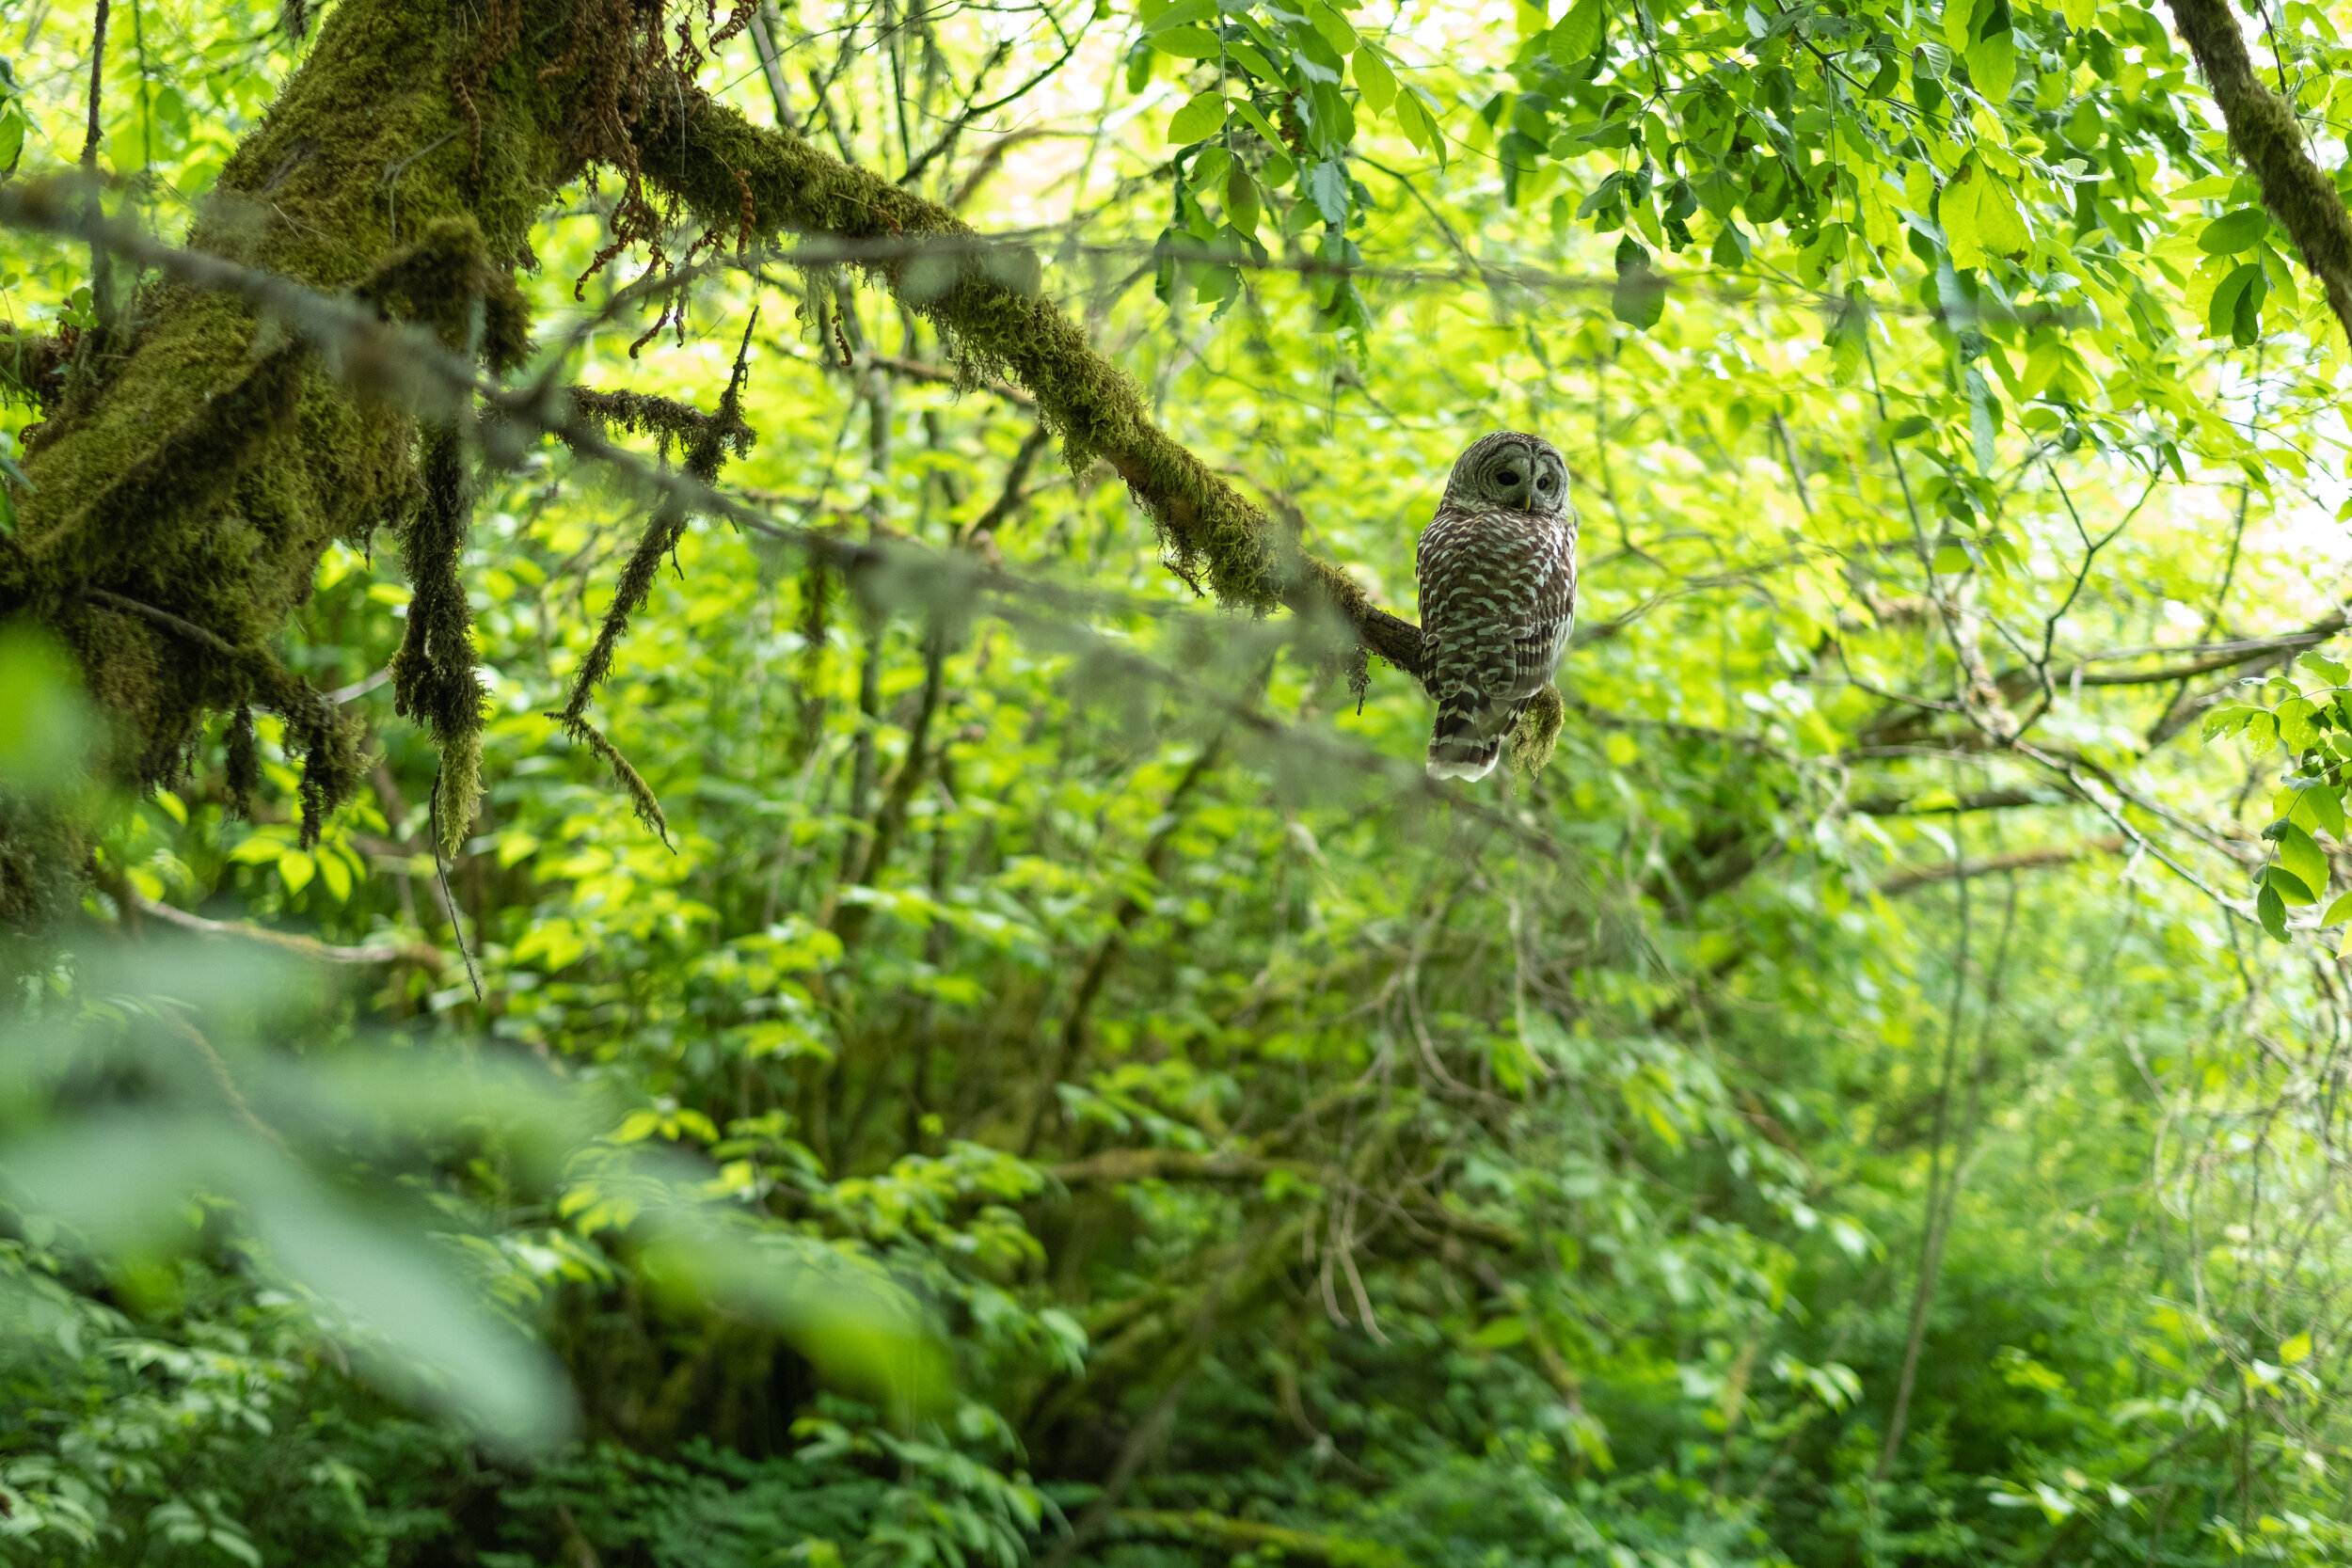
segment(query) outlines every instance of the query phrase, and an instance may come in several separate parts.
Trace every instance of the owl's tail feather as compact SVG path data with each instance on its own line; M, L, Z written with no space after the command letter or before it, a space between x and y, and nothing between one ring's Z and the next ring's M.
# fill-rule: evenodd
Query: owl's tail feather
M1476 709L1441 707L1437 718L1428 750L1427 773L1435 780L1458 779L1476 781L1488 775L1496 768L1511 725L1506 723L1498 734L1483 735Z

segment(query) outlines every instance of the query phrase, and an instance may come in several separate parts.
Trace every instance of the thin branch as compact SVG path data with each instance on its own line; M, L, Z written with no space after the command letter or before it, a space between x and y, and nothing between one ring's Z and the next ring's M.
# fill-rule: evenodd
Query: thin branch
M86 585L80 591L81 596L117 610L138 616L215 652L230 657L242 657L235 645L213 632L174 613L110 591Z
M117 895L141 914L206 936L234 938L264 944L304 958L343 964L411 963L437 974L448 960L439 949L423 942L391 939L354 946L330 944L318 939L247 923L213 920L147 897L126 885Z
M2078 844L2045 846L1949 863L1888 878L1877 884L1880 892L1891 897L1945 881L2022 870L2045 868L2067 864L2095 854L2118 854L2126 847L2121 834L2090 839ZM1950 812L1952 806L1937 809Z
M802 128L790 106L775 35L777 21L773 0L759 0L750 18L749 30L779 123L797 134Z

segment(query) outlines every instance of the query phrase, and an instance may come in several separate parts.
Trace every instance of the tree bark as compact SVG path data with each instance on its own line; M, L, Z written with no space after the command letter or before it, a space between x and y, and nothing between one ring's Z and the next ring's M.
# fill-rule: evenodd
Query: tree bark
M2261 187L2264 204L2300 251L2306 266L2322 284L2338 323L2352 336L2352 218L2335 186L2308 152L2302 129L2290 104L2261 83L2251 61L2237 17L2226 0L2168 0L2177 26L2204 74L2222 113L2233 147Z
M209 716L259 705L285 718L290 748L307 752L306 816L313 824L359 784L355 728L277 660L269 645L310 593L323 551L338 538L363 546L379 526L399 523L418 496L414 422L396 407L360 397L310 349L231 294L163 280L134 291L116 319L82 336L65 373L43 385L44 420L27 431L24 468L37 488L20 499L17 533L0 541L0 618L31 614L77 658L87 692L112 720L98 771L115 784L141 788L182 773ZM377 283L385 314L421 321L460 342L485 293L515 301L509 273L564 165L547 92L515 61L481 105L480 159L452 83L482 40L464 26L456 0L344 0L263 122L229 163L192 229L189 245L326 291ZM0 925L37 926L79 882L84 833L0 801ZM497 309L496 347L511 359L522 341L518 315ZM402 258L450 257L453 233L472 263L403 271Z

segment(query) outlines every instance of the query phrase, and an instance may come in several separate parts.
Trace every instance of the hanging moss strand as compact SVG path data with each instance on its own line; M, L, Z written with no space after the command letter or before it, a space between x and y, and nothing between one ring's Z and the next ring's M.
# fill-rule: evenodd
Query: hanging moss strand
M454 856L471 824L481 791L480 743L486 695L477 672L470 612L459 569L470 524L472 500L461 437L453 426L444 423L428 428L421 444L423 496L399 531L403 558L413 587L404 641L390 666L397 712L424 723L442 752L442 769L436 802L443 855Z

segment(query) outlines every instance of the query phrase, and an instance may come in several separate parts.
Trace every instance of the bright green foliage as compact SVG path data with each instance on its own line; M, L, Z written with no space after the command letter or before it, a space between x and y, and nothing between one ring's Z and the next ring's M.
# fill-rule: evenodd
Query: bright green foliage
M482 663L481 816L434 828L440 752L383 684L418 590L392 550L332 543L276 654L361 721L382 766L306 844L296 740L259 716L252 819L230 812L235 720L216 714L172 787L96 803L80 923L9 955L25 1017L0 1045L0 1561L37 1563L1480 1565L2342 1562L2347 1557L2345 989L2324 954L2262 939L2344 919L2342 339L2231 154L2161 13L2132 5L1463 8L1168 1L1136 13L763 9L774 87L752 35L680 11L738 124L724 157L649 174L725 213L737 174L818 232L633 302L634 257L572 291L610 238L611 170L529 218L530 378L717 407L755 305L739 451L719 483L783 531L686 522L594 699L595 731L660 802L666 845L561 713L657 503L644 484L514 425L458 429L474 511L456 574ZM1202 557L1208 587L1251 589L1294 537L1387 609L1411 610L1411 545L1458 450L1493 427L1542 431L1570 460L1583 528L1579 620L1550 763L1460 790L1420 778L1430 705L1384 668L1359 706L1330 627L1196 603L1102 451L1145 411L1277 525ZM303 53L266 11L226 1L113 10L102 154L122 203L176 238ZM1033 248L1037 286L1133 383L1057 380L1082 360L1020 289L989 296L982 380L930 307L993 263L887 246L919 196ZM1 660L0 809L44 791L97 797L78 760L98 734L53 645L12 628ZM6 22L35 167L79 156L89 14L76 4ZM2344 9L2288 3L2264 37L2330 167L2343 160ZM6 322L31 340L92 321L83 251L0 232ZM436 135L456 127L446 47L381 100ZM406 418L317 388L312 440ZM315 960L266 994L239 961L275 937ZM613 426L645 462L688 460L678 420ZM407 176L445 207L467 189L456 140ZM818 557L794 530L908 548ZM1057 469L1038 409L1086 462ZM754 135L786 108L806 144Z

